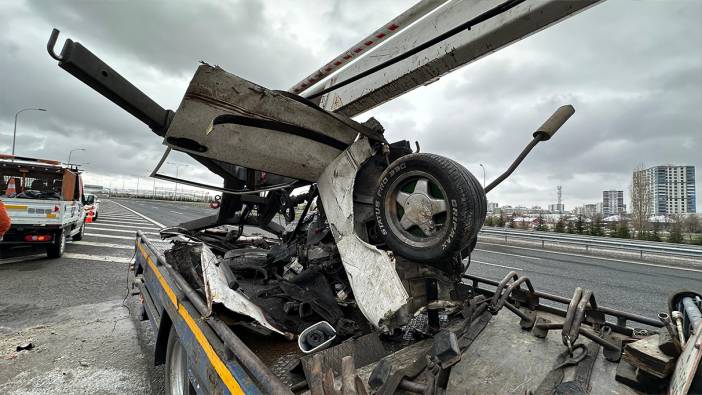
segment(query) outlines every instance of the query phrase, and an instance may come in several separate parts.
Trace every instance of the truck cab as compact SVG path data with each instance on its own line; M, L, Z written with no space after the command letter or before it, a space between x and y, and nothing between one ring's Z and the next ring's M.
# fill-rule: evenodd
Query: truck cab
M86 222L92 222L97 221L99 215L100 199L94 194L89 193L85 193L83 200L84 204L84 208L86 215Z
M64 166L58 161L4 155L0 155L0 198L4 203L12 224L11 228L3 237L1 243L3 247L40 244L44 246L48 257L57 258L63 255L67 236L75 240L81 240L84 234L86 213L84 206L83 186L80 172L77 167Z

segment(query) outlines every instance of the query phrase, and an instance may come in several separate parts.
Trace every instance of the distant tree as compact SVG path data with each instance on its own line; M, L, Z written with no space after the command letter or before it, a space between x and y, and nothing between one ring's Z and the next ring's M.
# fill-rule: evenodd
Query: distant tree
M631 236L629 229L628 221L624 220L626 219L621 219L617 224L616 230L614 236L618 238L629 239Z
M689 233L690 240L694 240L694 234L700 231L700 225L699 220L696 214L693 213L688 215L685 219L684 228L685 226L685 231Z
M670 218L672 222L671 222L669 234L668 238L668 242L673 243L683 243L683 228L684 220L682 216L678 215L672 215Z
M602 218L601 214L595 214L593 217L589 227L589 234L593 236L604 236L604 234Z
M584 225L583 216L579 214L575 222L575 232L578 234L584 234L585 227Z
M632 220L634 229L639 238L644 237L646 233L649 223L649 218L652 213L652 198L650 188L650 182L645 173L643 166L639 166L633 171L632 183L630 191L631 200Z
M506 222L505 217L503 213L500 213L499 218L498 216L495 222L495 225L500 228L504 228Z
M613 221L609 221L606 225L608 233L610 237L615 237L616 233L617 226L617 222Z
M565 233L566 231L566 223L563 217L561 215L555 225L554 231L560 233Z
M652 230L647 240L660 242L661 240L659 232L660 227L660 223L658 221L654 221L652 224Z
M644 230L639 230L635 235L637 239L646 241L651 239L651 236L648 230L642 229Z
M536 230L539 231L548 231L549 229L542 214L539 214L538 218L537 219L537 225Z
M702 234L699 234L696 240L694 240L693 244L702 245Z
M492 216L487 216L485 222L484 221L484 226L490 226L490 227L494 226L494 220Z
M575 227L573 221L569 220L566 223L566 232L570 234L575 234L576 232Z
M507 223L507 228L515 229L515 221L516 215L517 214L513 213Z

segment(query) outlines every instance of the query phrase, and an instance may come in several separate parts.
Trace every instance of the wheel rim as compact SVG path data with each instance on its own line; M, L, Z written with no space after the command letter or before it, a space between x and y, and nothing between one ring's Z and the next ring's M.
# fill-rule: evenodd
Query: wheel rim
M190 384L186 379L187 374L186 369L185 356L183 348L180 342L175 342L170 356L169 365L169 372L170 394L186 394L186 386Z
M384 203L386 220L394 235L406 244L419 248L433 245L442 240L447 233L451 215L446 192L436 178L424 171L411 171L401 175L389 186Z

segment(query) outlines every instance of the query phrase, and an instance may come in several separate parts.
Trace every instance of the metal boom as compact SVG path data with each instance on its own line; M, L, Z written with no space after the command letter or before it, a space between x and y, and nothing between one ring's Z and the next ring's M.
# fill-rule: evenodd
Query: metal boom
M359 58L353 63L326 79L319 73L313 73L314 78L301 94L305 97L315 97L325 89L375 68L391 59L396 59L409 51L440 36L473 19L481 21L421 51L356 81L333 90L321 97L320 106L327 110L338 112L348 116L355 116L423 85L433 82L440 77L462 66L478 59L602 1L600 0L529 0L519 1L489 0L454 0L440 7L435 3L422 9L426 16L417 21L388 40L381 43L368 55ZM483 21L480 17L500 8L505 7L505 12L498 12ZM421 1L416 7L427 1Z

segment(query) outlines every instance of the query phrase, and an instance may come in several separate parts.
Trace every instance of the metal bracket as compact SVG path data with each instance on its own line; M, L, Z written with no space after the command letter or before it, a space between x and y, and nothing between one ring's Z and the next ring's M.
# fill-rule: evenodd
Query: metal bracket
M163 164L170 153L172 148L168 147L158 163L150 175L150 177L171 182L176 182L182 184L201 188L217 190L218 191L235 195L240 195L257 194L263 192L268 192L292 187L298 181L296 180L286 183L278 184L268 187L256 189L233 189L217 186L200 183L169 176L158 173Z

